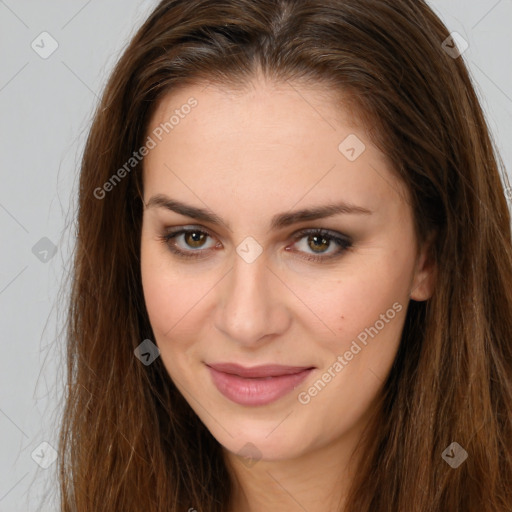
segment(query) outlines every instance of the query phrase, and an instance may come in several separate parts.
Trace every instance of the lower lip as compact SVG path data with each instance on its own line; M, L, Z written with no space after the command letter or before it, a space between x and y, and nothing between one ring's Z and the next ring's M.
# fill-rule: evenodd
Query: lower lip
M278 376L267 378L246 378L218 371L210 367L209 368L213 381L219 392L232 401L240 405L253 406L259 406L271 403L286 395L306 379L313 369L304 370L296 374Z

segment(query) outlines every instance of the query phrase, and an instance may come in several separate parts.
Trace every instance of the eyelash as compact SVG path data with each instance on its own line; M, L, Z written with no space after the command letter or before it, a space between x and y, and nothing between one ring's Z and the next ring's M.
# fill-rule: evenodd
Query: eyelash
M340 233L318 228L311 228L299 231L293 235L293 243L295 244L303 238L313 235L325 238L328 241L335 242L341 248L334 253L327 256L314 255L310 254L305 256L300 256L305 260L322 263L340 257L348 250L352 247L353 242L349 237ZM202 258L204 253L211 249L184 251L176 248L175 244L170 241L181 234L196 233L205 234L210 237L213 237L209 232L203 229L190 228L188 229L181 229L163 234L159 238L162 242L166 244L170 251L180 257L187 258Z

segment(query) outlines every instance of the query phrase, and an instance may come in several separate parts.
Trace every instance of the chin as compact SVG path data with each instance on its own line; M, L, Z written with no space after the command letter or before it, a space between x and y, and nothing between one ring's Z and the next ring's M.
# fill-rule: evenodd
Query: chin
M255 461L259 460L272 461L289 459L299 457L311 440L306 438L304 430L291 431L285 428L283 424L279 425L281 420L262 423L248 420L237 422L230 422L228 432L217 425L212 428L208 425L209 430L219 443L228 451L245 459Z
M246 436L236 439L227 440L223 447L230 452L240 457L244 461L255 463L259 461L276 461L296 458L302 454L302 446L298 439L293 439L288 436L287 442L283 444L282 439L277 439L270 441L262 434L259 438Z

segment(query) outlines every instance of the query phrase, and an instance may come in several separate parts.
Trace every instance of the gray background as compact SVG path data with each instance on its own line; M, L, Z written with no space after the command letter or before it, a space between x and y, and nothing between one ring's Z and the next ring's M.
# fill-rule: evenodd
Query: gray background
M94 106L116 59L157 0L88 0L47 0L0 0L0 145L1 188L0 193L1 260L0 271L1 347L0 366L0 512L56 511L57 486L51 446L57 447L57 430L64 377L62 338L57 341L64 317L66 292L62 286L70 265L78 167ZM451 31L458 31L470 44L463 56L469 66L493 134L509 175L512 166L512 108L512 31L512 0L438 0L429 2ZM48 37L42 44L39 35L46 30L58 44L57 50L45 60L31 47L33 40L41 53L51 48Z

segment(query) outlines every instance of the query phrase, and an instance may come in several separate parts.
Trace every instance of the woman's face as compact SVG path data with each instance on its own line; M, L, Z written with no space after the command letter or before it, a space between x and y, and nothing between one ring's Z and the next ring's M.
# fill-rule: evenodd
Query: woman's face
M396 356L409 299L424 300L430 296L432 284L422 249L416 244L411 208L385 157L370 141L365 130L343 103L336 105L327 92L290 83L275 85L257 79L247 92L221 90L211 85L191 86L164 98L150 122L144 169L144 209L141 248L142 279L146 306L162 361L175 384L210 432L230 453L269 460L288 459L358 436Z

